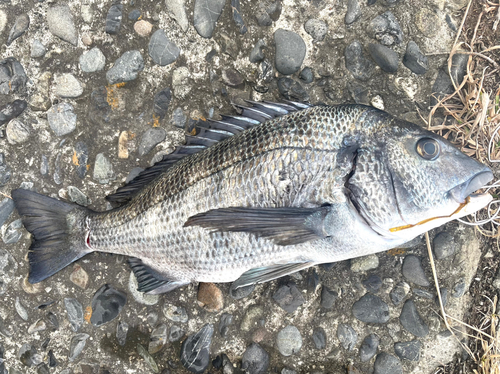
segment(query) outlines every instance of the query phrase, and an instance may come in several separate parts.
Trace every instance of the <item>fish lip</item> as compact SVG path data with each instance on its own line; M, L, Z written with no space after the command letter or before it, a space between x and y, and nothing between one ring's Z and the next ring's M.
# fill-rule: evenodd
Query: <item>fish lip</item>
M484 170L476 174L472 177L463 183L451 189L448 193L457 203L461 204L465 203L467 197L471 196L474 192L483 187L494 178L492 171L488 168L487 170Z

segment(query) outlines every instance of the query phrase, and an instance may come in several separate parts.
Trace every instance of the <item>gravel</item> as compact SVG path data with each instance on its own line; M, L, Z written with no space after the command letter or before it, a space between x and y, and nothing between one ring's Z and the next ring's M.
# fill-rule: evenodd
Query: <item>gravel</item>
M306 46L302 38L296 33L292 31L282 29L278 29L274 34L274 40L276 52L275 57L275 62L276 68L281 74L288 75L295 73L299 70L306 55Z
M140 52L136 50L132 50L124 53L115 61L112 68L107 71L106 76L109 84L113 84L132 81L137 78L139 72L141 72L144 68L144 62L142 56Z
M302 339L301 335L299 331L294 325L289 325L284 328L278 332L276 339L276 344L279 351L283 356L290 356L299 352L302 346Z
M73 105L67 102L62 102L62 103L52 106L47 113L47 119L50 127L55 134L55 135L60 137L66 135L70 133L76 129L77 120L77 116L74 112L74 108Z
M416 256L412 255L407 255L403 261L402 272L403 276L409 281L414 283L417 285L426 287L430 285L430 284L422 266L420 258Z
M58 37L67 42L77 46L78 40L78 34L74 24L73 16L70 9L68 5L56 5L49 8L47 12L47 23L50 31L53 35Z
M155 63L161 66L165 66L171 64L176 61L180 54L180 50L166 35L164 29L158 29L152 36L149 43L149 55Z
M94 47L89 51L82 54L79 59L80 68L83 72L87 73L91 73L103 70L105 66L106 59L103 53L98 47Z

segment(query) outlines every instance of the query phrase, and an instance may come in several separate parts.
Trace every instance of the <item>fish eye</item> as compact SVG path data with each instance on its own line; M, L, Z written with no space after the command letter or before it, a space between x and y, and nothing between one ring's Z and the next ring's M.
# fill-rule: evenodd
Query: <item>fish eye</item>
M423 158L431 161L437 159L440 153L440 148L439 144L435 139L429 138L422 138L417 142L416 149L418 154Z

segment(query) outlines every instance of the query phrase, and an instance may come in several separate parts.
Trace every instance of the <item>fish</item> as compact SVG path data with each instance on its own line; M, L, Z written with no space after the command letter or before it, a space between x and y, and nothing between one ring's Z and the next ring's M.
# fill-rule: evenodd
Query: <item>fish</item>
M233 283L234 289L275 279L321 263L330 263L367 255L395 248L431 229L484 208L493 198L487 193L474 193L494 178L491 169L467 156L442 137L373 107L358 105L312 105L295 102L250 102L239 108L240 114L200 122L195 135L186 135L186 143L107 197L116 208L100 212L23 189L12 190L12 197L24 225L33 238L28 254L30 283L41 282L85 255L95 251L125 255L137 279L139 291L152 294L164 293L193 282Z

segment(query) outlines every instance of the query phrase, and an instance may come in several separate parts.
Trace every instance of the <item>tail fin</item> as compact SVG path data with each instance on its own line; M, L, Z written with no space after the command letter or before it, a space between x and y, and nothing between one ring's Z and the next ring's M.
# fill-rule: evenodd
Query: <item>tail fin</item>
M24 189L17 189L12 191L12 198L26 228L34 237L28 256L30 265L29 283L37 283L49 277L78 259L91 252L85 245L85 216L91 211L75 204L67 203Z

